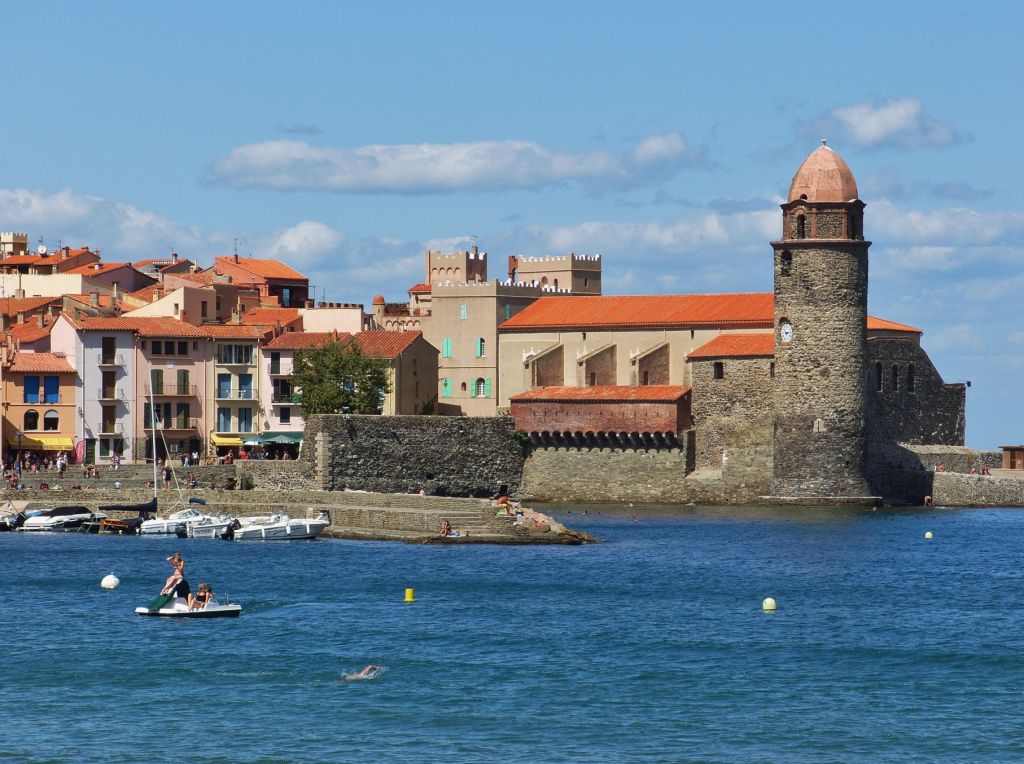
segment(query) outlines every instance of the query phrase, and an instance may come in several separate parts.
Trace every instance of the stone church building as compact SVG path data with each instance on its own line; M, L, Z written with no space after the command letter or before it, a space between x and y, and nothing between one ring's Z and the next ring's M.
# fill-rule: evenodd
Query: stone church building
M913 494L915 487L898 486L904 468L909 473L914 458L903 446L963 446L964 439L965 385L945 384L920 344L921 329L867 315L869 242L864 237L864 210L854 176L842 158L823 142L798 168L782 208L781 236L772 242L774 290L770 293L728 295L594 296L542 296L499 327L499 371L502 381L502 401L540 447L552 442L580 448L628 443L664 446L670 434L686 453L686 471L694 478L728 478L731 458L752 467L752 485L771 501L810 504L864 504L881 495ZM653 421L683 423L684 432L628 431L630 420L645 428ZM659 405L687 407L686 411L650 413L654 397ZM629 394L630 387L659 386L658 396Z

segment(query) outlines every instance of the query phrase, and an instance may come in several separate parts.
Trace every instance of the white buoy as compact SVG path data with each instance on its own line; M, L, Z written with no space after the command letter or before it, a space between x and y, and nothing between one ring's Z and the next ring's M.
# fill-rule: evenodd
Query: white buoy
M101 587L107 589L115 589L119 586L120 582L119 578L112 573L103 578L101 581Z
M926 531L924 535L925 540L926 539L932 539L934 534L930 531Z
M762 605L763 611L768 612L774 612L776 609L776 603L775 599L771 597L768 597L763 600Z

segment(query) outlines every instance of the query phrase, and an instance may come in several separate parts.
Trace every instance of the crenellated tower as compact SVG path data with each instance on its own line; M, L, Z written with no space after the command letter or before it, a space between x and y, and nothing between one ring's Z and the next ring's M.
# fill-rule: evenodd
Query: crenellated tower
M824 142L807 157L792 180L787 202L781 205L783 228L781 240L771 242L774 252L775 335L773 496L803 503L815 503L816 496L858 504L872 499L864 473L866 396L865 379L867 350L866 335L869 245L863 236L863 202L859 199L855 178L843 159Z

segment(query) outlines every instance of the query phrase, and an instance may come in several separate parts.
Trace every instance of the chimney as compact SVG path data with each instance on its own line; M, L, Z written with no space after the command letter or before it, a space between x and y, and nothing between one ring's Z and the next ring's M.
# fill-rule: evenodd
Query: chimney
M25 297L25 293L24 289L20 288L19 288L15 290L14 298L23 298Z
M233 260L236 265L240 262L238 253L236 251L233 256Z
M49 312L51 319L56 319L60 314L60 307L53 305L49 305Z
M25 319L25 316L24 312L19 311L17 314L17 323L19 324L23 324Z
M0 313L0 331L6 331L9 327L10 321L10 317L5 313Z
M513 255L508 257L508 276L510 280L515 280L516 273L518 266L518 257Z
M172 264L177 264L178 262L179 256L177 252L172 250L171 256Z
M158 285L153 292L152 302L155 302L162 298L163 294L163 289Z
M113 285L113 292L111 298L112 307L116 307L116 305L119 300L119 285L115 282Z
M37 316L37 324L39 328L43 328L45 325L45 319L44 321L45 314L41 311Z
M99 296L98 292L94 291L89 294L89 302L90 306L95 307L99 307Z

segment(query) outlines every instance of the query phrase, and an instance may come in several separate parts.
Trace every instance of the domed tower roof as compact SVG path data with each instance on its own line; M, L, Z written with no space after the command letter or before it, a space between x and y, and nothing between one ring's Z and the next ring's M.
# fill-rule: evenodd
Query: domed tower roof
M846 202L859 198L856 182L851 170L842 158L822 140L822 144L807 157L796 173L791 184L788 197L789 202L802 199L812 202Z
M378 294L373 297L372 304L375 305L385 305L385 299L382 295Z

